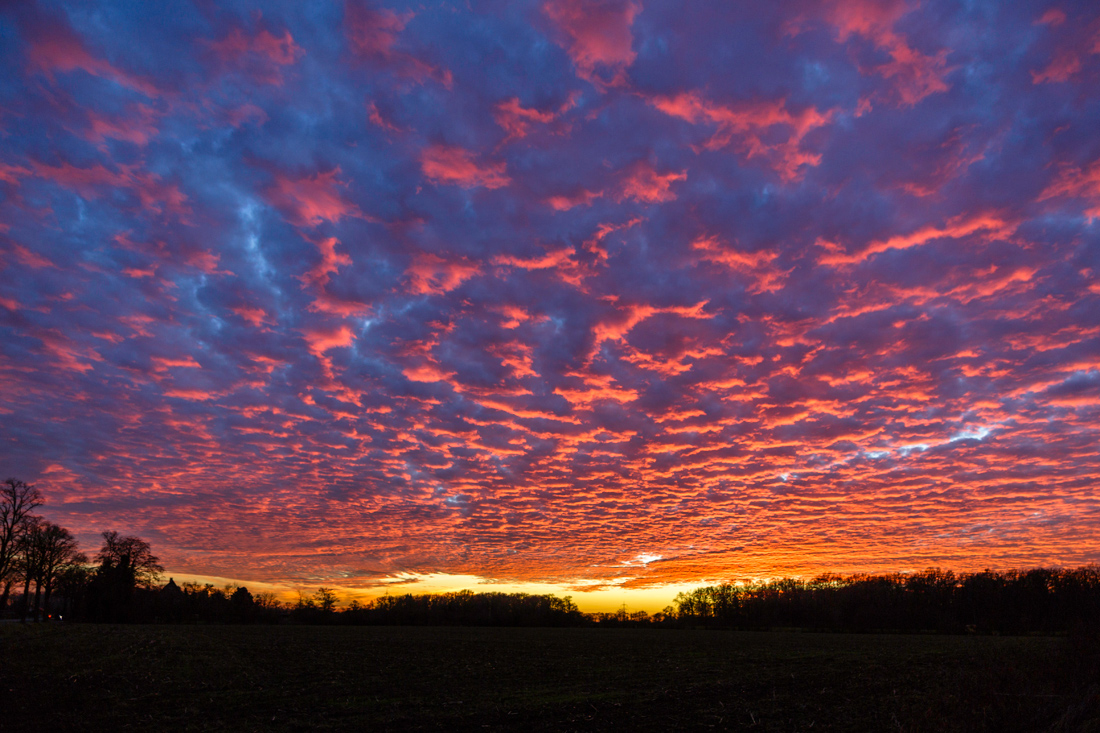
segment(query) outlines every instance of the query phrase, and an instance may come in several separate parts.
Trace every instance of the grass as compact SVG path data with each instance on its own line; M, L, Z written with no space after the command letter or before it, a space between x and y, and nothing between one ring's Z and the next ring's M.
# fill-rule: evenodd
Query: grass
M751 729L755 731L1100 731L1100 703L1082 657L1063 639L1041 638L851 635L638 629L516 629L512 628L7 625L0 629L0 730L192 730L453 730L458 729L589 730Z

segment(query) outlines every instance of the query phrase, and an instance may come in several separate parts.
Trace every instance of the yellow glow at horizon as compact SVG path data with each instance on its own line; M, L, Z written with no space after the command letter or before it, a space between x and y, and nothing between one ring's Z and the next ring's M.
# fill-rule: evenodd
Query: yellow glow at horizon
M341 585L334 581L320 582L309 586L235 579L225 577L166 572L163 577L172 577L178 585L188 582L213 585L218 588L229 586L246 586L252 593L271 592L283 603L297 602L299 592L308 597L319 587L332 588L337 594L342 608L354 600L365 602L386 594L395 595L454 592L464 590L475 592L527 593L532 595L551 594L561 597L569 596L582 612L616 612L625 604L628 613L643 610L651 614L670 606L678 593L718 582L710 580L635 588L601 584L597 581L579 581L572 583L500 582L472 575L430 574L401 573L376 581L368 588ZM585 590L586 585L593 589Z

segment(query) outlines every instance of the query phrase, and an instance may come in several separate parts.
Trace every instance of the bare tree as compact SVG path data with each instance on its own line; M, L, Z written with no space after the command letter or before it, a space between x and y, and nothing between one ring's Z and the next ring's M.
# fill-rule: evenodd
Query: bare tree
M151 587L159 583L159 576L164 570L157 557L152 553L150 544L145 540L132 536L122 537L117 531L103 531L104 544L94 558L102 567L125 568L132 572L136 585Z
M0 594L0 610L6 606L14 578L20 539L26 528L26 521L33 510L42 504L42 497L37 488L18 479L10 478L0 484L0 585L4 586Z
M35 597L36 617L37 621L38 591L44 585L42 606L46 611L48 620L51 593L59 576L70 567L84 565L87 561L86 556L79 551L77 541L67 529L47 521L40 523L32 539L32 543L38 546L37 554L39 563Z
M27 516L23 521L23 530L19 535L15 544L17 556L15 566L23 580L21 620L25 623L32 608L30 593L30 584L35 583L35 596L33 604L34 614L37 619L37 606L40 591L41 545L38 540L38 536L45 521L40 516Z

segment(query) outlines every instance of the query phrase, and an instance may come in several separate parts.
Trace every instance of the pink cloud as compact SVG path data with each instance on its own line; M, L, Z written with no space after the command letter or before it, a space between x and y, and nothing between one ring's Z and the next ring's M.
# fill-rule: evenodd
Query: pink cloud
M1065 22L1066 18L1065 12L1057 8L1050 8L1034 23L1039 24L1044 24L1054 26L1059 26Z
M32 333L42 344L42 349L58 367L65 370L83 373L94 368L88 361L103 361L102 356L92 348L78 345L68 336L57 329L49 329Z
M248 36L240 27L235 27L221 40L207 44L224 66L245 70L256 82L278 85L283 84L283 73L280 67L288 66L297 62L304 52L295 42L289 31L285 29L280 37L265 29L254 35Z
M549 0L542 9L568 38L566 50L576 66L579 76L599 86L619 86L625 83L627 69L636 59L631 28L635 17L642 9L641 4L628 0Z
M577 95L573 94L558 110L546 111L522 107L518 99L514 97L499 103L495 107L493 113L494 120L507 134L506 141L525 137L534 125L548 125L557 120L569 110L576 106Z
M350 47L357 56L369 58L382 63L398 74L421 83L430 77L449 89L453 83L453 74L448 70L437 67L412 54L398 49L399 36L416 13L410 11L400 14L385 8L377 9L356 0L351 0L345 4L345 28Z
M164 184L156 174L141 170L134 166L118 165L114 171L100 164L83 169L64 162L56 166L49 165L34 161L35 175L77 192L83 197L93 199L103 196L107 188L127 188L136 196L143 207L158 213L166 210L178 216L185 216L191 212L186 204L187 196L174 184Z
M368 101L366 105L368 116L368 120L375 125L391 132L400 132L403 130L384 117L374 101Z
M351 265L352 261L349 255L336 252L335 248L339 241L334 237L328 237L315 243L321 256L321 261L300 277L304 284L314 285L322 288L328 284L331 274L337 273L340 265Z
M839 40L843 43L853 36L862 37L890 56L890 62L875 66L871 70L892 81L902 106L912 106L929 95L950 89L945 77L950 70L946 64L947 50L941 50L934 56L925 55L910 46L906 37L894 30L895 22L912 10L901 0L836 0L827 6L827 16L830 23L836 27Z
M506 172L506 163L502 161L483 164L476 162L471 152L462 148L442 145L434 145L425 149L421 154L420 160L423 173L431 180L437 183L458 185L464 188L482 187L494 189L509 185L511 181Z
M1031 75L1033 84L1065 82L1082 69L1081 60L1075 52L1061 52L1041 71L1032 71Z
M0 181L8 183L14 186L19 186L22 179L30 175L31 171L25 167L10 165L0 162Z
M618 200L624 200L629 199L645 203L662 203L675 200L676 196L671 187L673 183L686 180L688 172L684 172L660 174L648 162L640 161L628 168L619 185Z
M155 121L156 116L152 108L147 105L136 104L130 105L124 117L109 117L93 111L88 112L89 129L83 134L88 140L103 148L107 139L121 140L143 146L159 132Z
M1044 190L1039 197L1038 201L1044 201L1052 198L1063 197L1081 198L1087 201L1091 207L1086 210L1086 215L1091 219L1100 219L1100 158L1085 167L1070 166L1064 167L1049 185Z
M653 97L648 102L661 112L694 124L708 124L716 127L716 131L702 146L709 150L717 150L732 144L748 159L763 157L785 182L801 178L803 166L817 166L822 156L802 149L802 143L808 133L831 122L835 111L821 112L811 106L798 113L788 111L784 100L762 101L723 105L706 100L697 92L687 92L668 97Z
M305 52L296 43L288 30L284 30L281 37L277 37L265 29L253 36L246 36L240 28L234 27L232 31L219 41L210 44L211 49L222 58L228 60L236 60L245 55L252 54L263 57L272 63L279 65L287 65L295 63Z
M45 74L52 79L55 72L65 73L80 70L97 77L103 78L152 98L160 96L159 89L137 76L121 70L107 61L91 54L80 37L68 27L56 24L32 37L27 54L29 70Z
M31 250L25 246L15 242L10 242L12 257L14 260L24 265L33 269L39 269L56 267L53 262L44 256Z
M346 199L340 190L348 185L339 179L340 167L330 171L297 178L282 174L277 175L274 184L265 191L268 202L283 212L289 222L300 227L315 227L323 222L336 223L346 216L363 216L358 207Z

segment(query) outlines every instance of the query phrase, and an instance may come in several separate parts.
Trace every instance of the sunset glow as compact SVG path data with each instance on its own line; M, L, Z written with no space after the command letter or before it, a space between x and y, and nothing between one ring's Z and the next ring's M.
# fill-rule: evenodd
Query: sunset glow
M93 553L101 529L147 538L171 574L276 589L334 587L351 596L463 589L570 593L582 609L661 608L680 590L702 582L835 572L1071 566L1100 561L1100 14L1096 2L1006 3L870 0L770 3L569 0L451 3L179 3L9 3L0 14L0 471L38 485L47 501L41 513L72 530Z

